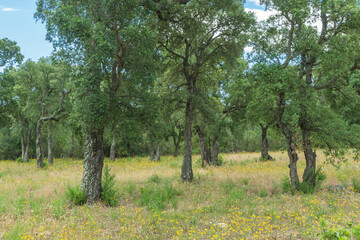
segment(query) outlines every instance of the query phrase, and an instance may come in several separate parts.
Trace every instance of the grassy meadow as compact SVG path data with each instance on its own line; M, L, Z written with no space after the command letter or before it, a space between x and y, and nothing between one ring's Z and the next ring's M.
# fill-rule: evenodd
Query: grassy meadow
M147 158L126 158L118 159L114 162L104 161L116 178L116 187L122 195L117 207L108 207L104 202L91 206L77 206L69 202L65 195L68 186L80 185L82 174L82 160L55 159L54 164L46 169L36 169L35 159L26 164L12 161L0 161L0 239L318 239L323 231L320 223L326 221L327 228L346 229L360 223L360 194L353 189L352 178L359 178L360 164L350 160L337 168L325 163L324 154L318 153L319 163L328 177L314 194L291 193L287 191L286 177L288 173L288 160L286 152L271 152L276 161L272 162L257 162L260 153L221 154L225 164L220 167L212 167L200 168L199 156L194 156L194 183L181 183L180 178L182 158L163 157L161 162L152 162ZM301 176L304 165L304 160L302 155L299 161L299 172ZM335 185L345 185L346 189L338 190Z

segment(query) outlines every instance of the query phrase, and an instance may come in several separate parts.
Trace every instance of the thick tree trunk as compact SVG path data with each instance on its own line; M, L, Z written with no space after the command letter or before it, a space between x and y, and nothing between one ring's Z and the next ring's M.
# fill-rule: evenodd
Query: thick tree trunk
M211 164L215 166L219 166L218 156L219 154L219 143L215 137L213 144L211 152Z
M193 108L192 95L193 94L191 89L188 89L188 94L185 115L186 115L185 120L185 124L184 145L184 155L182 167L181 176L182 181L190 182L193 180L192 159L192 117L194 106ZM190 88L192 86L189 84L188 88Z
M113 133L112 142L110 150L110 161L115 161L116 155L116 137L114 131Z
M149 141L148 145L149 149L150 159L151 161L155 161L155 152L154 145L152 141Z
M160 161L161 159L161 143L159 143L156 151L156 161Z
M262 161L270 161L274 159L269 155L268 151L269 147L267 135L268 126L265 126L265 127L261 124L260 124L262 131L262 138L261 153L261 157Z
M291 185L293 189L297 189L299 182L297 167L298 155L296 151L296 141L295 132L290 130L289 126L285 123L282 120L285 108L285 94L280 92L279 96L278 107L276 115L276 126L279 127L283 134L286 138L288 146L289 165L290 173L290 177Z
M316 174L316 154L312 149L311 141L310 138L311 134L310 129L310 124L305 120L307 119L302 119L301 122L300 127L302 131L304 156L305 156L306 161L306 166L303 175L303 182L305 182L311 186L315 186Z
M90 204L96 203L100 200L102 189L101 181L102 177L102 172L104 159L103 142L103 129L88 131L85 132L84 149L84 165L83 176L82 180L81 187L85 192L87 197L87 203Z
M74 131L72 128L71 135L71 147L70 149L69 158L73 158L74 154L75 146L75 142Z
M47 160L49 164L53 164L53 160L52 145L52 137L51 133L50 124L48 126L48 156Z
M43 168L44 166L43 162L42 143L41 130L43 122L42 120L38 120L36 127L36 149L37 167L39 168Z
M201 130L200 126L195 126L195 130L197 131L199 137L200 143L200 150L202 161L202 167L205 167L205 163L208 164L210 164L210 154L209 150L207 146L206 139L206 134Z

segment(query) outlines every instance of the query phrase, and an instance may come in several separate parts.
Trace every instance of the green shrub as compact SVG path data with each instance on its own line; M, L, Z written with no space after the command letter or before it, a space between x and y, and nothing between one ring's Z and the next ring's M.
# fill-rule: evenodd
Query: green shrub
M218 160L217 164L218 166L222 166L226 163L223 158L222 155L218 155Z
M355 177L353 177L352 180L352 186L355 191L360 192L360 179Z
M161 179L158 175L154 174L150 177L149 176L148 182L153 183L160 183Z
M17 163L22 163L22 158L20 157L19 156L16 160Z
M244 185L248 185L250 181L250 179L249 178L246 178L242 179L242 181Z
M156 185L152 184L148 185L143 188L140 188L141 192L140 200L139 201L140 205L147 206L148 210L153 210L160 211L165 209L170 202L175 210L177 207L177 198L181 193L181 192L173 188L172 184L167 182L163 185Z
M347 230L343 228L336 228L338 229L331 228L327 228L326 223L324 219L321 219L320 221L321 229L320 238L326 240L350 240L351 238L351 233Z
M266 189L261 189L259 193L259 196L263 198L263 197L267 197L268 195L268 193Z
M82 190L80 186L77 186L73 187L67 186L67 190L65 194L66 198L72 203L76 205L84 205L86 202L87 198L85 193L83 189Z
M115 176L114 174L110 174L110 170L107 165L106 165L104 169L104 172L102 180L102 189L101 198L110 206L117 206L120 200L120 194L119 190L115 188Z
M289 193L293 194L293 188L292 188L290 180L288 176L283 176L285 177L281 178L280 184L282 192L285 193Z
M326 178L326 174L323 172L321 167L320 167L316 170L315 177L315 184L304 182L298 184L297 189L301 192L305 194L312 194L318 190L322 183Z

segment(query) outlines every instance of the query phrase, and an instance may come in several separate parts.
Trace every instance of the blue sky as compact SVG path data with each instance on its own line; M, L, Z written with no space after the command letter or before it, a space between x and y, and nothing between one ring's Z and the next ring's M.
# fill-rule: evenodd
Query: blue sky
M36 10L36 0L0 0L0 39L5 37L17 42L21 49L21 53L25 56L25 59L37 60L43 56L50 56L52 49L52 44L45 40L46 30L45 25L40 22L36 23L33 17ZM263 9L263 7L259 6L259 0L247 0L245 7L249 9Z

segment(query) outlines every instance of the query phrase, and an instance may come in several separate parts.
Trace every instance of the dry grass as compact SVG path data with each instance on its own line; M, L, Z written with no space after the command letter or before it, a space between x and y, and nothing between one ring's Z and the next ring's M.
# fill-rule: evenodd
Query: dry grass
M323 186L316 194L308 195L297 193L293 195L281 192L280 179L288 173L286 153L272 152L271 155L277 160L273 162L258 162L259 153L222 154L225 164L221 167L208 167L203 169L195 163L199 156L194 156L194 183L188 184L179 182L182 158L164 157L161 162L151 162L147 158L117 159L115 163L106 162L111 168L111 172L115 173L119 188L123 195L120 205L116 208L106 207L103 203L93 206L73 206L63 197L68 185L73 186L80 183L82 175L82 160L56 159L54 166L38 171L34 161L24 164L8 161L0 161L0 239L212 239L316 239L321 230L319 222L322 217L329 222L329 226L341 226L345 227L349 224L360 224L360 201L358 193L353 191L329 191L327 186L342 185L350 186L351 179L359 175L360 167L358 163L349 161L337 169L330 165L324 165L326 159L322 153L318 153L319 165L323 165L327 178ZM162 181L155 186L160 189L166 181L182 194L177 197L176 205L169 204L163 211L153 211L139 204L141 193L140 189L151 185L149 178L154 175L159 176ZM299 162L299 174L304 167L304 161L302 156ZM126 189L131 185L136 187L132 195Z

